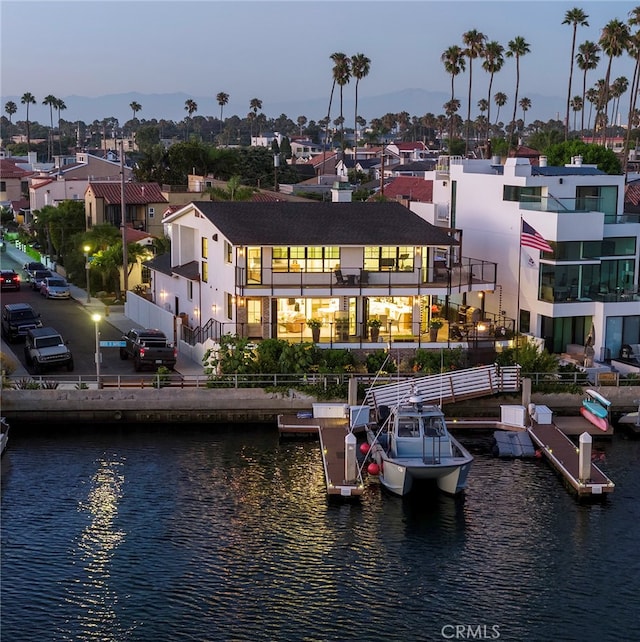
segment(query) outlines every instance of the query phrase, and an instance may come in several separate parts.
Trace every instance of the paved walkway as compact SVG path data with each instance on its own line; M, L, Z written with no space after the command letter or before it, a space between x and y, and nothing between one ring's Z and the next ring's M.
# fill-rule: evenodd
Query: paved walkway
M124 305L112 306L107 306L99 299L92 297L88 299L86 290L70 284L71 297L80 303L89 314L99 313L107 323L124 333L132 328L141 328L144 327L124 315ZM179 352L175 370L183 375L203 375L203 369L202 365ZM7 255L18 262L20 266L33 259L10 243L7 243ZM12 374L15 376L29 376L28 372L21 366ZM6 353L13 353L12 349L2 340L2 351Z

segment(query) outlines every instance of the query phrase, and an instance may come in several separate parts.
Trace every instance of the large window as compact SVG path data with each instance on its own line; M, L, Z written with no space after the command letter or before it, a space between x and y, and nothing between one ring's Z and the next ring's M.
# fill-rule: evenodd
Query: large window
M208 238L206 237L201 237L201 256L204 260L208 258Z
M365 247L364 254L364 269L371 272L390 271L413 271L414 267L415 246L384 246L382 247Z
M208 264L206 261L202 261L201 264L201 277L203 282L207 283L208 281Z
M599 211L605 214L605 223L616 223L617 201L617 186L578 186L576 189L576 209L579 211Z
M338 247L331 247L313 246L309 247L301 246L281 246L273 248L272 259L272 270L275 272L330 272L340 264L340 252Z
M542 187L526 186L521 186L503 185L503 200L524 203L541 203Z

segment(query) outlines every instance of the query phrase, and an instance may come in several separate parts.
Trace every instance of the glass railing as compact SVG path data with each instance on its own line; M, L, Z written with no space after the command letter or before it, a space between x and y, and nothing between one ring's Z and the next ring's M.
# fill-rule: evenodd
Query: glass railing
M522 196L519 202L521 209L531 211L538 211L560 213L576 213L595 212L602 211L602 199L598 197L558 198L551 196L546 197L542 196Z

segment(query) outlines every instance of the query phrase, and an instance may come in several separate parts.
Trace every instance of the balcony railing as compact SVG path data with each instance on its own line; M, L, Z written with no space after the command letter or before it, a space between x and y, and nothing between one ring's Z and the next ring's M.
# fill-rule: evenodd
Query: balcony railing
M521 196L519 203L521 209L526 210L559 213L573 213L602 212L602 198L596 197L560 198L550 196L546 197L542 196Z

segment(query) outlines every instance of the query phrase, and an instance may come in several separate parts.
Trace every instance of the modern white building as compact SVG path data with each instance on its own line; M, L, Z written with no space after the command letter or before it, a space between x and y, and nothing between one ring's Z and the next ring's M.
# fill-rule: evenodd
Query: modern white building
M625 214L625 176L609 175L593 166L584 165L579 156L568 166L548 167L544 156L536 166L523 158L509 158L502 164L497 160L470 160L443 157L433 175L433 203L411 203L410 208L435 224L462 230L465 253L481 259L494 261L498 264L497 286L482 293L466 293L464 303L515 319L520 331L542 339L549 352L563 353L572 345L584 346L591 335L596 359L618 358L623 345L640 343L640 301L638 290L640 220L637 214ZM520 245L523 221L533 228L553 248L551 253Z

